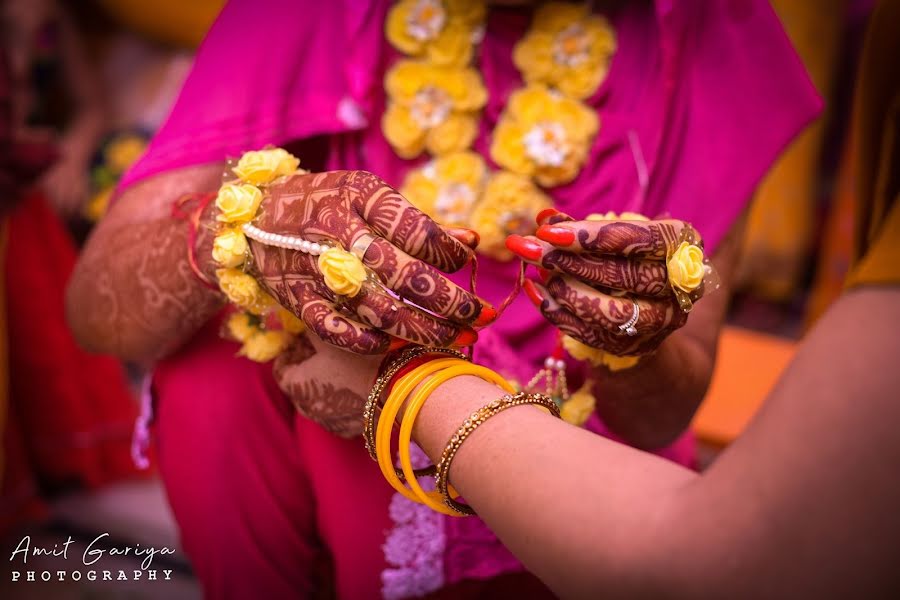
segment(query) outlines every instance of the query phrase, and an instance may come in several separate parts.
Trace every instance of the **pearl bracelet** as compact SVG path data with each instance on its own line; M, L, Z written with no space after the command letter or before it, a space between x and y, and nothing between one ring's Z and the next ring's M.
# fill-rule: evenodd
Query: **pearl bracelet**
M241 226L244 235L248 238L263 244L302 252L315 256L320 255L332 246L309 241L299 237L269 232L263 230L249 223L246 223Z

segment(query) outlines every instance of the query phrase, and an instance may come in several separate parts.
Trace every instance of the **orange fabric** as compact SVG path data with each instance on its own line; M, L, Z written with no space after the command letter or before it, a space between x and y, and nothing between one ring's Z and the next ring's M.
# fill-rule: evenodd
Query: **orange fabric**
M725 446L738 436L756 412L794 355L795 343L783 338L729 326L724 328L720 340L717 360L711 386L704 401L693 422L692 427L701 441L718 446Z

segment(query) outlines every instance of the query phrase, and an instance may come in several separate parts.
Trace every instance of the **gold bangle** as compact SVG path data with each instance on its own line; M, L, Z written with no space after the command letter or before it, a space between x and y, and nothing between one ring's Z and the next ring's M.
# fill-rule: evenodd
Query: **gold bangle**
M363 432L366 448L371 458L377 462L377 456L375 452L375 433L376 423L375 414L378 402L386 386L398 372L412 360L426 354L443 354L468 361L468 357L464 354L455 350L444 348L417 346L403 351L398 358L387 367L383 373L378 376L364 406L363 419Z
M477 428L490 418L509 408L528 404L537 405L546 409L555 417L560 418L560 411L555 402L548 395L520 392L504 396L491 402L472 413L463 423L449 441L442 454L437 466L437 473L435 477L436 490L442 495L445 504L456 511L464 515L475 515L474 510L467 505L456 501L449 494L449 472L452 462L463 443Z

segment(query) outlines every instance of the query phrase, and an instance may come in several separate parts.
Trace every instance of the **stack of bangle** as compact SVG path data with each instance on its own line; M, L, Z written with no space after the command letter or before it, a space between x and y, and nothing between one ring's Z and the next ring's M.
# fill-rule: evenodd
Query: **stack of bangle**
M416 347L404 351L384 369L377 379L367 400L364 411L364 434L369 455L378 463L384 477L400 494L413 501L423 503L438 512L452 516L474 515L471 508L455 500L458 495L448 481L451 462L466 438L480 425L492 416L514 406L532 404L545 408L554 416L559 417L559 409L553 400L542 394L516 393L512 385L494 371L471 363L464 354L453 350L438 348ZM413 426L421 409L430 395L442 384L450 379L463 375L474 375L498 386L508 394L473 413L460 427L443 452L439 465L417 470L413 469L410 449ZM412 393L401 418L398 444L400 468L394 466L391 449L393 426L403 405ZM425 491L418 482L417 477L436 474L437 491ZM378 405L386 388L388 393L383 405ZM380 407L380 416L375 416Z

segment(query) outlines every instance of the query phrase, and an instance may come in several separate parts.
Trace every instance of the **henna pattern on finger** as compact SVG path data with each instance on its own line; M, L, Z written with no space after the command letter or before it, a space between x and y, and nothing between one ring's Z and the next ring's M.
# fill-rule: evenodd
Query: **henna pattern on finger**
M670 222L655 222L640 224L628 222L616 221L588 229L577 229L578 241L584 249L593 252L659 260L664 260L670 250L674 249L677 239L676 227Z
M460 242L444 232L435 221L413 206L397 191L376 175L363 171L356 171L349 176L343 189L348 202L374 230L410 255L426 262L446 272L453 272L463 267L469 259L471 251Z
M686 322L687 316L678 307L674 299L668 300L641 301L640 318L635 326L639 334L635 336L628 336L619 330L619 325L628 321L632 314L632 302L628 297L615 298L597 295L588 296L577 293L559 277L554 277L548 282L546 290L550 297L545 296L540 307L542 314L565 333L592 347L599 348L617 355L637 355L649 353L656 349L663 340Z
M592 285L601 285L618 290L631 292L643 296L666 296L673 294L668 282L668 276L664 262L640 261L617 256L593 256L568 252L561 250L552 250L541 258L541 266L570 275Z

